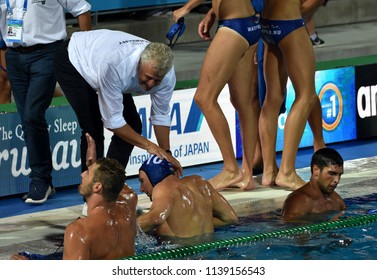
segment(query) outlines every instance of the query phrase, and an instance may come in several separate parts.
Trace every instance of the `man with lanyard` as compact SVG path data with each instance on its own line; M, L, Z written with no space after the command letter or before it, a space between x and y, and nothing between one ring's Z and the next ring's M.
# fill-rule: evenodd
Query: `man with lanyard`
M91 30L90 5L86 0L66 0L62 1L36 0L0 0L0 37L7 45L6 59L7 65L7 73L10 81L13 94L21 120L25 142L28 152L28 160L31 171L29 176L30 180L29 191L25 203L44 203L50 195L54 193L51 174L52 170L52 163L48 129L45 114L51 102L56 85L53 68L57 48L67 36L66 29L65 15L66 11L78 18L79 25L81 30Z

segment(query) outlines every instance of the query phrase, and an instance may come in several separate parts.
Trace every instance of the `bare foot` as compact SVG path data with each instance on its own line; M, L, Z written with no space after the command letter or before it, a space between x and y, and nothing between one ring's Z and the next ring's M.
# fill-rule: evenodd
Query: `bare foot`
M287 176L285 176L279 172L276 178L276 184L280 187L288 188L292 190L298 189L298 188L302 187L306 183L302 178L298 176L296 172L292 172L291 175Z
M243 176L240 170L236 173L226 170L223 169L221 173L220 173L214 177L208 180L214 188L218 191L219 191L227 187L233 186L234 185L242 181Z
M254 179L249 177L250 178L244 177L240 182L236 183L229 187L233 187L238 188L244 191L254 190L256 188L255 184Z
M263 172L262 177L262 185L265 186L271 186L276 185L276 182L275 182L278 170L270 172Z

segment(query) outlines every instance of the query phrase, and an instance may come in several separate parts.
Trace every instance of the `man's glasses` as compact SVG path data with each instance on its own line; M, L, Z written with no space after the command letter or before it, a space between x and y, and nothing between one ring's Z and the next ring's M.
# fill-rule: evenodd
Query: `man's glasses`
M170 48L174 48L173 47L178 39L184 32L186 27L184 22L184 18L182 17L171 27L169 31L166 35L166 37L169 41L169 44L168 44Z

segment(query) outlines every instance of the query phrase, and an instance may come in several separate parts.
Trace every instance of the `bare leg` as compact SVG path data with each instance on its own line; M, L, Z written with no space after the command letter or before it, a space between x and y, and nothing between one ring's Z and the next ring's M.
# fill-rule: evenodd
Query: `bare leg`
M310 36L315 34L315 29L314 20L313 18L314 14L309 15L311 16L305 17L306 27L307 31L309 35Z
M209 180L215 189L219 190L237 183L242 180L242 175L235 157L228 123L217 101L219 95L222 89L232 76L235 69L236 65L248 48L248 44L245 39L231 29L225 28L220 28L217 32L209 47L204 59L201 71L197 90L194 99L204 115L214 137L220 149L223 158L224 164L222 171L217 175Z
M295 165L298 147L307 121L310 113L318 97L316 96L314 83L315 61L313 49L307 34L305 28L299 28L291 33L280 42L279 47L282 51L288 74L292 81L296 95L295 100L289 113L286 122L284 130L284 145L281 164L276 179L276 184L282 187L287 187L291 189L296 189L305 184L304 180L298 176L295 169Z
M236 68L229 82L229 86L232 103L239 115L241 129L243 153L242 166L242 181L233 185L244 190L251 190L255 188L255 183L253 177L253 165L254 155L258 134L258 119L260 108L257 89L257 80L256 73L257 69L254 65L253 58L257 44L251 46L238 63Z
M314 152L321 148L325 148L325 142L323 137L322 126L322 111L319 99L317 99L309 116L308 121L312 131L314 139L313 145L314 149ZM305 20L306 24L306 28L309 35L313 35L315 33L314 16L320 6L324 4L324 0L301 0L301 12Z
M264 70L264 74L266 82L266 96L261 111L259 119L259 134L261 143L263 162L263 166L262 185L269 186L274 185L278 170L276 162L276 143L278 120L281 105L284 100L284 94L287 80L287 76L280 50L275 45L265 45Z
M312 131L314 140L313 143L314 152L315 152L320 149L326 147L325 142L323 137L322 124L322 109L321 107L319 98L317 96L317 98L314 105L312 110L309 116L308 121Z

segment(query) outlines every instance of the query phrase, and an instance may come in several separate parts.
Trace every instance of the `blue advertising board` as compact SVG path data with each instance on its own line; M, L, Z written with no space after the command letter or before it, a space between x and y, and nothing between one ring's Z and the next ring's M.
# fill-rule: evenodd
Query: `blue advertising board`
M81 169L79 142L81 132L75 115L70 106L59 106L57 107L51 107L47 110L46 117L49 126L50 142L53 164L53 184L60 186L67 186L77 184L80 177ZM24 136L18 112L14 112L1 115L0 136L0 175L1 181L0 196L28 192L29 182L28 176L30 172L27 157L27 151L24 140Z

